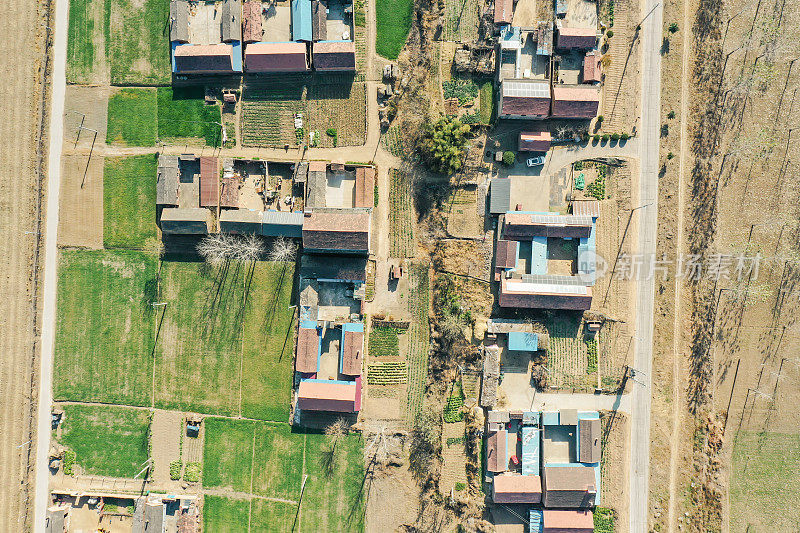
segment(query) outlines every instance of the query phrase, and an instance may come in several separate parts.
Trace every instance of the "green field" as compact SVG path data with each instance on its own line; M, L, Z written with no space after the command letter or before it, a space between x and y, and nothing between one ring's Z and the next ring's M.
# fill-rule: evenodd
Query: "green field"
M324 467L323 458L331 447L325 435L294 433L287 424L254 423L250 421L208 418L206 422L204 454L204 488L226 487L243 492L250 492L250 476L252 475L253 494L287 501L284 506L254 498L250 523L267 524L266 520L275 520L276 527L270 531L289 530L294 520L295 504L299 497L303 476L308 475L300 513L298 531L363 531L364 507L362 495L364 470L363 461L363 448L359 435L349 435L340 439L329 470ZM225 514L235 519L238 513L233 502L226 502L215 514L214 520ZM222 521L213 522L222 527Z
M69 20L66 75L69 82L74 83L101 83L107 81L103 67L106 61L105 43L109 41L110 23L110 1L100 2L88 0L71 0L69 7Z
M221 111L219 105L207 105L204 100L204 91L202 87L182 88L160 87L157 92L158 139L203 138L208 146L217 146L222 138L219 124L221 120Z
M406 41L411 25L413 6L412 0L381 0L376 7L377 34L376 43L376 52L383 57L392 60L397 59Z
M398 335L399 331L395 328L385 327L373 327L369 334L369 352L370 356L399 356L399 340Z
M484 124L493 124L496 118L495 95L493 81L485 81L480 84L479 89L480 93L479 97L481 122Z
M155 327L155 314L150 304L156 298L156 265L154 260L142 253L130 251L65 251L61 251L59 268L58 313L55 344L54 395L57 400L94 401L149 406L152 387L152 355Z
M254 499L252 503L252 508L250 533L261 533L290 532L295 520L297 509L297 505L281 502L277 502L260 499Z
M165 0L105 0L111 3L111 37L107 47L110 59L111 81L113 85L168 85L171 80L171 64L169 50L169 2Z
M206 495L204 498L203 517L204 531L219 533L237 533L247 529L245 525L248 521L250 503L245 500L235 500L217 496Z
M794 487L795 483L800 481L800 434L762 433L741 431L735 439L732 458L732 470L730 482L730 499L731 531L737 532L752 531L766 531L783 532L796 531L800 518L800 497Z
M252 303L247 308L245 314L242 354L243 360L242 390L247 393L242 395L242 416L266 420L288 422L293 374L293 339L294 309L289 309L293 287L294 265L277 263L258 263L253 275L250 298Z
M150 420L148 411L114 406L103 406L65 405L60 442L76 453L76 463L83 468L84 473L95 475L133 478L142 468L142 464L148 459L148 433Z
M157 161L154 155L126 157L105 157L103 182L104 236L104 247L109 248L126 248L141 249L147 240L156 238L156 214L155 204L156 198L155 181Z
M107 143L115 143L130 146L152 146L156 144L157 122L157 99L155 90L146 88L124 88L117 91L109 98L108 107Z

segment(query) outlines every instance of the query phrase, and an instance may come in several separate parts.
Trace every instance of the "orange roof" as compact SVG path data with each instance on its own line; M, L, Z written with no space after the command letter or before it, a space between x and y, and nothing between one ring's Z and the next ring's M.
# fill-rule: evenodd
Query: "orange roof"
M567 532L591 532L594 530L593 513L590 511L566 510L543 510L543 517L544 533Z
M298 333L296 364L296 371L303 373L313 373L317 372L317 361L319 353L319 344L320 342L319 335L316 329L305 328L301 327Z
M217 206L219 202L219 182L218 161L216 157L204 156L200 158L200 207L206 207Z
M527 131L521 132L519 136L518 149L521 151L545 151L549 150L552 138L551 133L545 130L540 131Z
M329 382L313 380L305 380L300 383L298 391L298 408L309 410L344 412L355 412L356 398L356 388L355 383L351 384L333 381Z
M488 439L487 446L487 469L491 472L501 472L507 470L508 466L507 449L507 431L504 428L491 434Z
M308 170L310 171L325 172L327 168L327 161L310 161L308 165Z
M542 489L540 476L530 475L508 474L494 475L493 484L493 501L497 503L537 503L541 502Z
M357 167L356 172L355 207L374 207L375 168L371 167Z
M208 45L200 45L178 46L175 49L174 54L176 57L187 56L231 56L233 48L231 44L210 44Z
M357 331L345 331L344 338L342 370L342 374L350 376L361 375L364 333Z

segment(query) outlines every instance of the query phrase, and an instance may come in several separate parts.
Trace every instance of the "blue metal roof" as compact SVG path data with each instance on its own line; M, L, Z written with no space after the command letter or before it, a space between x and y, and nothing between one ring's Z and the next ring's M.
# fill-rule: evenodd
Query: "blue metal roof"
M355 381L336 380L314 379L310 378L308 379L303 379L300 381L307 382L317 383L338 384L351 385L355 385Z
M311 0L292 0L291 9L292 37L292 41L312 41L312 7Z
M300 325L299 327L303 329L316 329L317 325L317 321L306 319L304 319L300 321Z
M304 217L303 212L295 212L268 210L263 213L262 221L260 231L261 235L274 237L281 236L298 238L302 238L302 228Z
M508 349L514 351L525 351L532 352L538 350L538 337L536 333L520 332L508 332Z
M544 525L543 514L543 509L531 509L529 516L529 533L542 533Z
M559 413L556 411L546 411L542 413L542 425L559 425Z
M538 275L547 274L547 237L541 236L536 236L532 239L531 249L530 268L531 274Z
M522 426L522 475L540 475L540 429L528 426Z

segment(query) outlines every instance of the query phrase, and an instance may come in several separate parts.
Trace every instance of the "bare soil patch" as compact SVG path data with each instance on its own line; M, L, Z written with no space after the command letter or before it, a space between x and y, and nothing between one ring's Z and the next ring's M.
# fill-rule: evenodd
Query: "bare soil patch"
M60 195L60 204L58 242L60 246L99 249L103 248L103 180L104 158L96 155L89 161L87 155L63 155L62 160L62 179Z

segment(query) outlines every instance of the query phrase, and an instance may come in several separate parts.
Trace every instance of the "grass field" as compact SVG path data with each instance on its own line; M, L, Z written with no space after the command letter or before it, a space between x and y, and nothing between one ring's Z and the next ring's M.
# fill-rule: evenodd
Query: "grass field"
M204 263L182 262L164 262L161 273L162 289L159 300L167 303L163 312L163 322L160 326L155 361L155 403L158 408L188 410L214 414L235 415L239 412L242 335L242 323L248 296L246 287L250 280L250 266L235 264L228 268L212 269Z
M295 531L363 531L364 503L361 497L364 472L363 461L363 447L358 435L349 435L339 440L330 468L324 468L323 459L330 445L324 435L296 433L286 424L254 423L250 421L208 418L206 422L204 456L204 487L217 488L227 487L242 492L287 501L283 503L254 499L249 524L271 524L269 531L289 531L297 508L295 503L299 497L303 476L308 474L298 526ZM214 531L227 531L224 519L244 521L240 506L231 500L214 501L214 513L205 523L215 525ZM249 487L252 475L252 493Z
M479 97L481 122L484 124L490 124L494 123L496 119L495 94L494 85L492 81L484 81L479 86Z
M107 47L110 59L111 83L117 85L135 84L140 85L168 85L171 80L171 67L169 51L169 2L162 0L105 0L112 3L110 10L111 37Z
M251 421L216 418L208 418L204 421L205 427L205 433L203 463L203 487L229 487L237 491L249 492L252 472L252 459L255 423Z
M796 531L800 516L800 499L793 485L800 481L800 434L762 433L741 431L734 442L730 486L731 531L766 531L783 532Z
M204 531L219 533L236 533L241 532L244 525L248 523L250 503L246 500L236 500L218 496L205 495L204 499L203 514L203 525Z
M58 315L55 346L54 397L60 400L94 401L149 406L152 387L152 356L155 326L155 314L150 304L156 297L156 265L154 260L142 253L130 251L71 251L61 251L59 270Z
M150 420L148 411L114 406L101 406L66 405L63 409L65 413L60 441L64 445L76 453L76 462L87 474L117 477L134 477L141 469L148 457L148 433Z
M158 123L158 138L162 140L166 139L203 138L207 146L217 146L222 138L219 124L221 120L221 111L219 105L206 105L204 99L204 91L202 87L182 88L161 87L157 89Z
M376 52L383 57L392 60L397 59L406 41L411 25L413 5L412 0L384 0L377 3L376 19L377 25Z
M288 422L293 372L293 339L294 309L289 309L293 287L294 269L293 264L269 263L257 263L251 286L251 302L245 313L242 354L243 358L242 390L247 393L242 395L242 416L267 420Z
M479 17L480 13L480 3L476 0L445 0L445 12L444 17L443 40L457 42L475 42L478 38L478 30L480 23Z
M103 182L103 208L104 212L103 239L105 248L142 248L146 241L156 237L156 221L155 204L156 198L155 181L157 162L154 154L141 156L105 158Z
M100 83L106 81L103 67L106 62L106 54L105 43L109 41L110 23L110 1L101 2L86 0L71 0L69 7L69 21L66 76L70 83Z
M146 88L124 88L118 90L109 98L108 109L107 142L131 146L155 146L157 130L157 99L155 90Z

